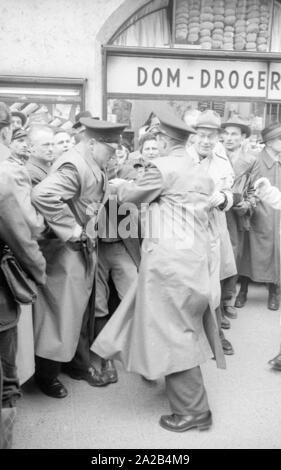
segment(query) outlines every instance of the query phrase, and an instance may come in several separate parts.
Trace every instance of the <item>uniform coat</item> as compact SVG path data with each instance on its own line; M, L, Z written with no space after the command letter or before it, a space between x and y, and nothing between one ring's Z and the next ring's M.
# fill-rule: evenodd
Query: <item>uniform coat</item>
M116 311L95 341L91 349L103 357L115 357L121 360L128 371L137 372L148 378L153 379L197 366L210 358L215 354L221 367L226 366L220 343L214 310L208 307L212 302L209 268L208 199L213 190L213 183L209 177L200 175L197 169L190 169L180 148L177 156L171 156L153 160L143 177L131 183L124 183L118 190L118 199L120 203L129 201L136 204L149 203L151 224L146 223L146 236L142 244L142 254L139 275Z
M72 237L74 227L78 224L90 230L96 223L101 205L107 196L105 177L92 158L84 153L82 143L66 153L56 161L52 168L51 174L33 189L33 203L44 216L47 223L54 233L56 237L44 241L41 245L47 261L47 283L41 290L35 309L34 321L35 325L35 351L37 356L61 362L67 362L72 359L76 351L83 318L93 287L96 259L95 252L88 256L87 263L82 252L73 250L73 245L67 241Z
M2 162L0 170L0 254L2 257L2 251L5 244L7 244L26 273L38 284L43 284L46 278L45 271L46 264L41 252L36 241L32 239L32 234L23 214L21 205L17 196L17 187L11 174L3 164ZM14 327L18 321L19 307L14 300L1 269L0 270L0 331Z
M22 209L22 212L34 238L38 238L41 233L45 228L43 216L37 212L35 208L31 202L31 189L32 191L31 179L27 170L24 163L21 162L13 157L10 157L2 163L2 168L5 168L5 171L10 174L17 188L16 192L16 196Z
M247 244L245 244L243 255L239 269L239 274L248 277L256 282L268 282L276 284L280 283L280 213L261 201L259 201L253 214L251 220L251 229L249 232L249 239ZM281 160L275 160L265 149L257 156L258 166L258 176L268 178L271 184L281 190Z

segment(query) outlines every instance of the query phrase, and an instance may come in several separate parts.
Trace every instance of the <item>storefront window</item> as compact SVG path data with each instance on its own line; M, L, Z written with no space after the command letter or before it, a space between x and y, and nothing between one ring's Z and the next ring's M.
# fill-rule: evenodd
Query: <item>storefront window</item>
M108 119L114 122L120 122L128 124L127 132L134 134L134 147L137 148L138 132L153 111L156 114L162 111L169 110L180 117L189 125L194 125L199 111L207 109L212 109L219 113L223 121L228 119L237 114L248 121L253 133L259 133L265 124L265 103L252 101L238 101L208 100L203 98L199 100L186 100L182 101L178 100L140 100L108 99Z
M188 48L197 49L239 51L267 52L269 50L270 38L270 27L272 12L272 0L175 0L175 11L174 15L175 21L175 44L179 46L183 45ZM279 6L279 2L275 2Z
M75 116L84 106L84 79L66 79L68 80L19 77L0 77L0 101L5 101L12 111L21 111L28 117L26 127L34 123L48 124L54 127L61 127L65 129L71 128L75 120Z

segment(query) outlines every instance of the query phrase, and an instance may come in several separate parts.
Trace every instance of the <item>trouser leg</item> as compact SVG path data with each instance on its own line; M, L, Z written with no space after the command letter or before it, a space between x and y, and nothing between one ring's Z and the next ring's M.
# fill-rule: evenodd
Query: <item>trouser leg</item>
M13 328L0 332L0 355L2 366L3 377L2 406L3 408L7 407L11 407L15 406L18 399L21 396L19 382L17 374L16 362L17 344L17 326L13 327Z
M221 298L223 302L224 305L229 306L234 306L235 300L236 290L236 286L238 277L239 276L235 275L230 277L223 280L222 285L222 293Z
M200 367L198 366L191 369L167 375L165 378L166 384L166 390L172 413L180 415L197 415L209 411L209 406L206 392Z
M13 427L16 416L16 402L21 395L20 391L19 382L17 375L16 363L17 343L17 326L0 333L0 397L1 401L0 408L0 449L8 449L12 448Z
M57 378L60 372L61 368L61 363L57 361L52 360L38 356L35 356L35 376L40 379L46 381L48 381L53 380Z
M78 371L87 371L90 366L91 366L90 361L90 352L91 340L90 323L91 321L90 316L94 314L91 308L91 302L89 302L83 317L82 325L81 329L78 343L76 351L74 356L72 360L68 364L67 362L67 366Z

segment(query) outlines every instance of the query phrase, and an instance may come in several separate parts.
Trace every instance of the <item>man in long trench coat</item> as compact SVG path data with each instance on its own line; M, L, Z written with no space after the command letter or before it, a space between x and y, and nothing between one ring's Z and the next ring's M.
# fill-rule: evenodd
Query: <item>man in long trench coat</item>
M233 348L230 342L225 338L221 327L228 327L227 320L222 314L222 309L220 308L221 298L221 289L220 282L229 277L237 273L234 255L227 226L226 217L226 213L233 204L232 186L234 179L234 172L227 157L216 149L221 123L220 115L211 110L206 110L198 116L196 124L197 134L194 140L194 144L187 148L188 159L200 166L201 171L211 177L215 185L215 191L210 204L212 208L209 219L209 227L212 251L211 264L212 291L220 329L220 335L224 353L228 355L234 354Z
M160 132L158 139L162 140L161 147L167 156L153 160L147 167L143 176L134 182L127 182L120 185L116 191L120 203L131 201L139 207L142 203L149 204L148 215L146 226L146 232L142 246L142 255L138 278L125 297L117 310L95 341L91 349L103 357L115 357L120 359L128 371L136 372L149 379L156 379L165 375L167 394L173 414L160 417L160 425L169 430L179 432L192 428L207 429L212 425L212 419L199 365L215 355L221 367L225 366L224 358L219 339L217 323L212 303L209 263L208 200L214 189L213 181L206 175L201 175L199 170L187 162L184 144L192 130L176 117L168 118L161 117Z
M251 218L251 229L249 236L248 244L245 245L240 267L239 274L251 279L256 282L268 283L268 298L267 307L271 310L278 310L280 301L280 211L276 211L270 206L259 201ZM263 129L262 136L265 147L257 157L259 177L267 177L271 184L281 190L281 123L276 122Z
M33 203L42 214L54 235L45 239L45 245L41 242L42 249L47 261L47 283L41 290L35 309L34 321L36 364L35 378L40 388L45 394L60 399L67 395L67 391L58 378L62 363L68 363L65 371L74 379L85 380L92 386L102 386L107 385L98 372L90 363L90 345L93 340L93 286L96 263L95 238L95 226L104 203L107 199L107 183L104 168L114 152L121 133L125 126L87 118L82 118L86 130L80 143L57 160L52 167L51 174L33 189Z
M248 245L248 236L251 229L251 217L256 207L256 200L254 188L254 183L258 176L258 165L256 157L250 151L246 151L243 146L244 140L250 136L251 130L245 121L239 116L234 116L222 124L224 131L222 135L226 152L235 175L235 179L232 189L234 196L234 204L226 214L227 223L236 263L238 275L239 275L241 262L244 251L244 245ZM245 278L241 277L241 286L239 294L235 301L237 276L231 276L223 280L222 287L222 297L224 314L230 318L237 318L237 311L235 307L242 307L246 301L245 282Z

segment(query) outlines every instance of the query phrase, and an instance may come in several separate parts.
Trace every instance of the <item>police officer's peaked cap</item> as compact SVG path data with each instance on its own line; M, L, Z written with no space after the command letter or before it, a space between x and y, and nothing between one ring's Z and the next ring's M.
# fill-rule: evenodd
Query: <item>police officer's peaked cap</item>
M158 128L160 133L165 134L174 139L182 141L186 140L189 135L197 132L191 127L186 125L185 122L178 117L174 114L167 111L162 112L153 113L153 117L154 116L158 117L159 123L160 124L152 125L148 131L153 132Z
M12 141L22 138L26 137L27 136L27 132L25 130L21 129L17 129L13 131L12 136Z
M12 111L11 114L12 116L16 116L20 118L22 122L22 126L24 126L26 124L27 120L27 115L20 111Z
M240 128L242 133L246 134L246 137L249 137L251 133L251 130L249 126L240 116L236 115L232 116L234 117L229 118L226 122L222 123L221 127L224 129L227 127L236 127Z
M82 125L86 128L86 132L93 138L100 142L109 143L120 143L120 136L124 130L128 125L119 123L114 123L87 117L89 118L81 118L80 121Z
M219 114L212 110L206 110L202 112L201 112L197 118L195 125L195 129L201 128L214 129L220 129L221 127L221 119L219 115Z

